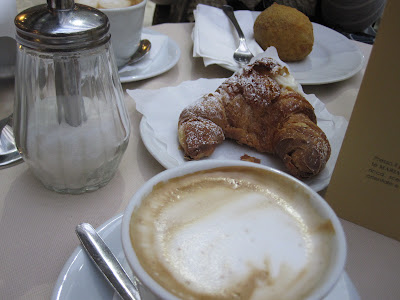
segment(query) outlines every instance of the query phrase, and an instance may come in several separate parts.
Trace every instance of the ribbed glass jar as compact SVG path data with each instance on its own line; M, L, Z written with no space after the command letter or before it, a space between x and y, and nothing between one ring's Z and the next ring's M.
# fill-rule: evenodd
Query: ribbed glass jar
M18 43L17 53L16 84L14 115L14 132L16 144L24 159L34 173L47 188L64 193L80 193L95 190L108 183L115 173L127 146L130 134L130 121L125 107L123 93L113 56L110 41L102 45L91 49L74 52L46 52L34 50Z

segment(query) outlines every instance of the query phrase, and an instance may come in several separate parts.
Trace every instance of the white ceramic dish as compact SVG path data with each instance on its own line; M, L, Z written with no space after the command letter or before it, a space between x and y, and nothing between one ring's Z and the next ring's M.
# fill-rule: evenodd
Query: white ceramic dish
M192 103L206 93L213 91L222 83L223 79L201 79L193 81L186 81L175 87L168 87L155 90L127 90L128 93L136 103L136 109L144 115L140 127L141 138L149 151L159 163L168 169L187 162L184 157L183 153L180 149L177 137L177 127L179 115L183 108ZM325 188L329 183L347 126L347 122L344 118L330 114L323 103L313 95L306 95L308 101L314 106L320 128L324 131L330 141L332 152L326 167L316 176L303 181L317 192ZM239 160L242 155L246 154L260 159L261 164L281 170L287 171L281 161L275 156L260 153L253 149L230 140L226 140L218 146L212 155L206 159L223 159Z
M54 300L88 300L92 299L105 300L120 299L115 295L113 290L99 272L81 247L79 246L74 251L63 267L56 282L51 299ZM120 234L121 227L122 213L110 219L97 229L102 237L120 261L129 274L132 275L128 267L123 253ZM335 287L328 296L322 300L360 300L358 293L347 274L343 273ZM143 300L153 300L154 298L141 290Z
M123 83L137 81L157 76L169 70L176 65L180 57L181 52L179 47L176 42L171 39L165 35L147 28L143 28L143 33L149 36L150 43L151 41L151 36L159 37L162 36L169 38L165 48L161 49L158 56L147 68L143 69L135 69L128 71L123 71L123 70L119 72L120 80Z
M316 23L312 23L314 32L314 44L312 52L303 60L298 62L291 62L287 63L290 69L291 73L298 82L303 85L317 85L331 83L341 81L351 77L361 70L365 62L364 56L360 50L353 42L343 35L327 27ZM238 69L234 66L220 65L234 72Z
M140 125L140 132L143 143L152 156L162 165L167 169L175 167L186 162L181 154L175 157L170 155L167 150L166 145L161 142L156 136L154 131L143 116ZM262 162L261 163L274 168L278 169L282 171L286 171L283 166L277 158L270 155L263 155L248 147L243 145L239 145L233 141L226 140L223 145L224 149L221 145L217 150L225 155L227 159L236 159L238 158L232 154L227 154L226 147L231 150L234 149L237 151L247 154L254 157L261 158ZM325 168L327 169L320 174L312 178L303 181L311 187L311 188L318 192L324 189L329 183L336 160L336 155L332 155L328 164ZM344 125L339 125L338 132L341 132ZM205 159L214 159L212 156Z
M331 83L341 81L350 78L361 70L364 65L364 57L361 51L353 42L343 35L329 28L313 22L314 36L314 46L312 51L308 57L302 61L298 62L288 63L293 75L298 82L304 85L311 85Z

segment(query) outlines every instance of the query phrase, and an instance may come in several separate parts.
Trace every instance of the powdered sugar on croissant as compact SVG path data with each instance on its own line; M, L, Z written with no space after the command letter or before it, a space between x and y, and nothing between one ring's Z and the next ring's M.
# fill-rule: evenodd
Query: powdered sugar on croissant
M286 68L281 66L274 60L270 58L261 58L226 80L219 86L215 92L207 94L197 101L187 107L181 112L178 124L178 139L187 159L198 159L211 155L218 144L222 143L225 138L233 139L239 143L254 147L257 151L275 154L281 158L289 173L299 178L307 178L318 174L324 167L329 158L331 150L329 143L324 133L316 124L316 117L312 106L297 88L297 84Z

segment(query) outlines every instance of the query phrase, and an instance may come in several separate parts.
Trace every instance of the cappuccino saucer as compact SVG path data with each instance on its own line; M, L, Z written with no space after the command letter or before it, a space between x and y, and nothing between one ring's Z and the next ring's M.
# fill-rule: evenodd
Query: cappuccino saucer
M78 246L66 262L62 270L59 275L52 293L51 300L77 300L81 299L116 300L120 299L103 276L97 269L81 246ZM121 227L122 213L105 222L104 224L97 228L98 232L116 256L124 268L127 272L129 276L133 276L123 253L120 233ZM336 285L329 294L322 300L361 300L358 292L345 271ZM155 298L144 290L140 288L140 292L143 300L155 300Z
M140 61L130 66L126 66L120 69L118 73L120 78L121 83L132 82L142 80L156 76L166 72L176 65L180 57L181 52L179 46L170 38L166 35L147 28L143 28L141 39L149 39L152 45L149 54Z

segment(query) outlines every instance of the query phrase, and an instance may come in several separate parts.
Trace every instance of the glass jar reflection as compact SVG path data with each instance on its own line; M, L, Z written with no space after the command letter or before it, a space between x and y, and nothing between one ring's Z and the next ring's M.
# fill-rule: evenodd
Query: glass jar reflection
M95 190L108 183L115 173L129 140L130 130L130 123L124 103L124 98L113 56L110 41L100 46L77 52L45 52L31 49L19 43L17 54L16 87L16 95L14 111L14 132L17 146L23 157L34 173L47 188L60 192L71 193L79 193Z

